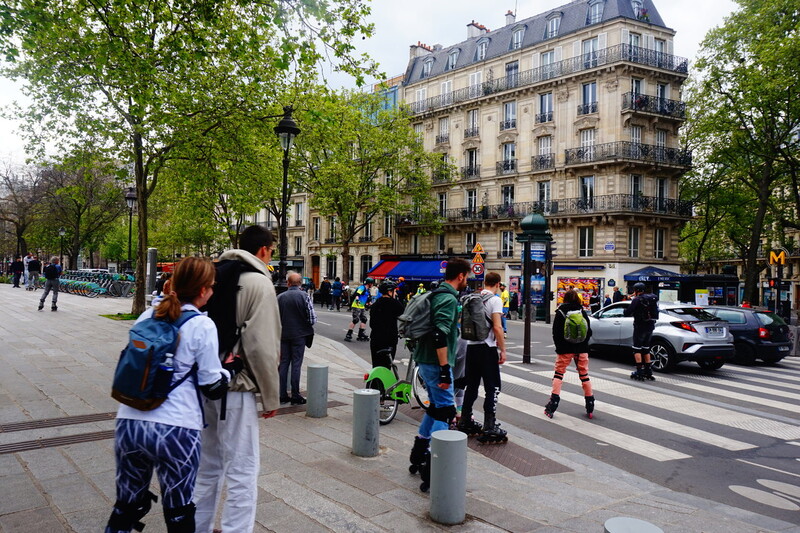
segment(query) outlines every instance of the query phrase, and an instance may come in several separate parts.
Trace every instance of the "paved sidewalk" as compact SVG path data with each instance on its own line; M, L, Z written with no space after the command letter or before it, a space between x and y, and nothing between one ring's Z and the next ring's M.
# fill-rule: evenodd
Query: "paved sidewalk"
M256 531L297 532L426 531L603 532L603 523L613 516L628 516L646 520L669 532L800 532L798 526L669 490L551 442L531 428L508 427L513 443L489 447L492 458L472 448L468 453L467 520L462 526L442 527L428 519L429 497L418 490L419 478L408 474L408 455L415 433L417 412L404 408L393 423L381 428L379 457L364 459L351 455L352 392L360 383L367 364L340 343L318 336L305 362L329 364L329 400L338 406L329 407L327 418L310 419L298 408L283 408L279 416L261 423L262 458ZM97 299L61 294L58 312L36 311L38 292L16 291L9 285L0 285L0 531L10 533L101 532L115 498L113 442L109 437L117 404L109 395L112 372L131 323L101 318L100 313L129 312L131 300ZM156 506L146 518L147 533L165 532L160 509Z

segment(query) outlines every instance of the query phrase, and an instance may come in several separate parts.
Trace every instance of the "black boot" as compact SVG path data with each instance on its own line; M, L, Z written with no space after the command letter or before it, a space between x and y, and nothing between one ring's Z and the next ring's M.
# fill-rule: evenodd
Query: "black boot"
M594 409L595 399L593 395L589 395L591 396L585 396L585 406L588 418L592 419L593 417L593 413Z
M636 369L635 371L631 373L631 379L633 379L641 381L645 379L644 368L644 367L642 363L637 363L636 365Z
M552 394L548 403L545 407L544 414L550 418L553 418L553 416L558 407L560 400L560 396L557 394Z
M457 426L457 430L462 432L470 436L480 436L483 432L483 427L479 422L475 421L471 414L463 414Z
M352 342L353 332L352 330L348 330L348 331L344 340L350 342Z
M655 381L652 370L651 363L647 362L649 363L644 363L643 370L644 379L648 380Z
M368 341L369 339L369 337L365 334L365 330L363 329L359 329L359 331L357 339L359 341Z
M495 419L494 415L486 413L484 417L483 433L475 439L482 444L489 444L504 443L508 441L507 432L500 428L500 424Z
M410 461L409 472L414 474L421 470L422 465L429 461L430 455L429 447L430 443L430 439L426 439L418 436L415 439L413 447L410 454L409 461Z

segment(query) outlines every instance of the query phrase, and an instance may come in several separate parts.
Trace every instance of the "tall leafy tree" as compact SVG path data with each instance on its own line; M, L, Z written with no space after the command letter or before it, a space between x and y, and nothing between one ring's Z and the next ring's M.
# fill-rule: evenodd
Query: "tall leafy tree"
M28 243L27 236L36 220L40 211L43 194L43 187L38 176L32 168L16 167L10 164L4 164L0 173L0 219L13 235L15 245L13 253L25 255L28 251Z
M696 66L698 72L697 85L690 86L693 121L693 133L701 149L698 163L723 168L752 196L751 212L753 216L744 247L745 298L757 302L759 271L759 246L768 226L768 217L776 189L788 185L787 152L796 151L797 141L795 134L800 126L800 32L800 5L794 0L736 0L740 7L721 26L710 31L703 41ZM719 190L719 194L727 194L726 190Z
M191 1L179 0L8 0L0 6L0 53L5 60L4 75L25 80L25 91L33 103L25 122L31 127L30 134L45 131L95 137L122 162L131 162L137 191L138 225L137 289L132 311L138 313L144 309L145 252L148 241L148 200L179 147L190 145L217 128L223 118L235 112L264 116L280 110L273 102L290 77L302 77L313 71L326 51L339 66L360 80L374 67L368 59L355 57L352 39L373 32L363 18L370 12L363 0L240 0Z
M379 94L328 91L320 89L305 104L306 108L298 113L302 132L296 139L296 185L310 194L310 208L317 209L322 216L336 217L336 232L343 256L343 281L348 282L351 274L348 270L351 244L357 235L369 222L384 214L407 213L413 209L420 220L427 220L435 230L435 207L430 192L430 172L442 162L440 156L425 152L419 139L411 126L408 115L401 109L385 109L383 97Z

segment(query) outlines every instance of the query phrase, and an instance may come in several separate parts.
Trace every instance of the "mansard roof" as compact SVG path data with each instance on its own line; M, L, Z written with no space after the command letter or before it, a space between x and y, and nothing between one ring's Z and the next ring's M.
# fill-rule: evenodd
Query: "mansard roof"
M569 34L619 18L642 20L636 17L631 0L600 0L604 5L601 21L592 25L587 24L590 6L598 0L574 0L569 3L548 11L480 35L410 60L405 76L404 84L409 85L444 73L450 52L459 50L457 62L453 71L510 53L514 30L525 28L521 50L529 48L549 40L555 40ZM667 29L652 0L642 0L643 6L647 14L647 23ZM546 38L547 20L560 14L561 19L558 35L551 38ZM488 41L485 59L476 62L476 52L479 42ZM422 78L423 66L427 62L432 62L429 74Z

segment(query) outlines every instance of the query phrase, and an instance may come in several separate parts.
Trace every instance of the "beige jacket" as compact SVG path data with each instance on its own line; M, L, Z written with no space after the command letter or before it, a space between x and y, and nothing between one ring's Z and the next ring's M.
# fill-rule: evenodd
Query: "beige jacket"
M280 356L281 325L275 289L265 263L247 251L235 249L224 252L219 260L237 259L250 265L258 272L242 272L239 282L240 288L237 299L237 324L241 329L238 353L243 356L246 370L236 375L230 387L231 392L260 392L264 411L271 411L279 408L279 378L278 367Z

